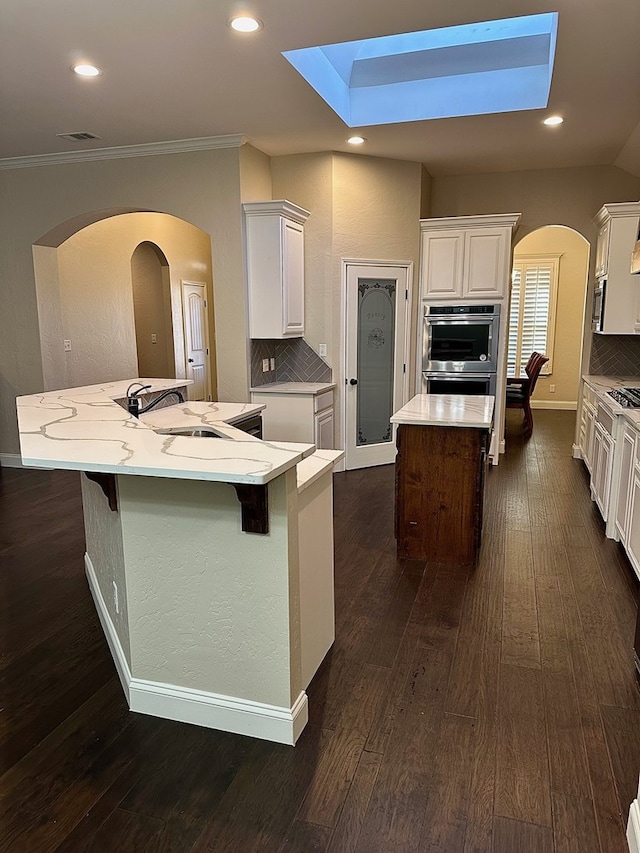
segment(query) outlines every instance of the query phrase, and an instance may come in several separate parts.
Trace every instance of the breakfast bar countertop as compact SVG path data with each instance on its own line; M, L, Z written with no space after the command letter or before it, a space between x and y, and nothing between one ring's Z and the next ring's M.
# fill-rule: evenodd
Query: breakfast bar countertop
M115 401L125 399L128 386L134 381L151 384L150 394L191 384L185 380L130 379L121 381L41 393L17 397L17 407L22 459L27 466L182 479L190 479L234 483L265 484L313 453L314 444L261 441L232 426L233 422L261 411L265 406L248 403L188 402L152 411L138 419ZM211 426L221 435L220 439L164 434L154 431L191 426Z
M460 427L490 429L492 425L495 400L494 396L480 395L419 394L414 397L391 417L391 423L410 425Z

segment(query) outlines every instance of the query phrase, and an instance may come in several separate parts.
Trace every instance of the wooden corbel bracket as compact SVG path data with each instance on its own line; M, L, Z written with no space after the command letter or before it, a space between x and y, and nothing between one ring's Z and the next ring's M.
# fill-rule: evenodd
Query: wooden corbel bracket
M252 533L265 534L269 533L268 512L268 492L267 485L251 484L233 484L238 498L241 504L242 531Z
M95 472L84 472L86 477L97 484L102 490L108 502L110 510L114 512L118 510L116 483L115 475L111 473Z

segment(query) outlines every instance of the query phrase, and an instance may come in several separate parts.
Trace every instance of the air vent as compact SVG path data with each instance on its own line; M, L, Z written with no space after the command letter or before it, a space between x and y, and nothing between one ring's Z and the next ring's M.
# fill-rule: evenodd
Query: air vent
M55 135L59 138L75 141L83 141L100 139L100 137L94 134L87 132L71 132L67 133L60 133Z

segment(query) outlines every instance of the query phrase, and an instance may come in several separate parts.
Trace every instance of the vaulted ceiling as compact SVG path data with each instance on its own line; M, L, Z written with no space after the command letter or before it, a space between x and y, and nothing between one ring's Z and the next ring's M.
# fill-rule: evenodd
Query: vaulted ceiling
M490 0L481 4L474 0L347 0L252 0L242 7L237 0L110 0L100 3L75 0L2 0L0 7L0 158L6 158L240 133L269 155L352 149L345 141L352 132L282 56L285 50L550 11L559 12L556 58L548 109L431 120L358 128L367 141L362 154L423 162L433 176L614 164L640 177L640 2L636 0L558 0L550 6L538 0ZM231 31L226 22L234 13L249 11L265 23L261 32L246 37ZM79 79L69 67L81 58L97 64L104 72L96 79ZM56 134L80 131L92 133L100 139L77 143L58 138ZM564 115L564 125L549 129L540 123L550 112Z

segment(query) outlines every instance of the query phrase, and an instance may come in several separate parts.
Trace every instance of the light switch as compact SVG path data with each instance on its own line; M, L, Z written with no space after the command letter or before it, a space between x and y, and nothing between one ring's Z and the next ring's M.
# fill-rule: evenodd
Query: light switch
M272 371L276 369L276 361L275 357L274 357L270 359L270 370Z
M262 368L263 372L268 372L269 370L269 358L264 358L266 359L262 359Z
M157 342L157 334L153 333L151 335L151 342L152 344L156 344Z
M318 348L318 352L321 357L326 357L327 355L327 344L325 343L320 343Z

